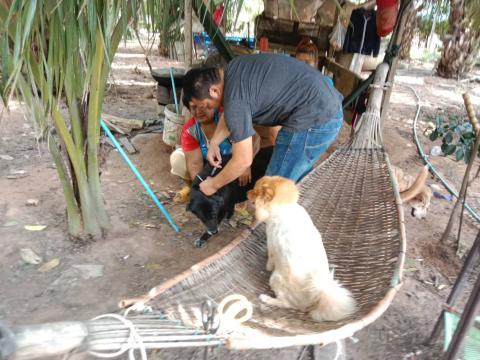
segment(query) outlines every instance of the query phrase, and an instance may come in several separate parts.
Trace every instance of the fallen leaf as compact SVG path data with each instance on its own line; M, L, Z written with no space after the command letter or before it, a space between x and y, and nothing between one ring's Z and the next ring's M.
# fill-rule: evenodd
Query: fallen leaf
M44 264L40 267L38 269L39 272L47 272L52 269L56 267L60 264L60 260L57 258L55 258Z
M42 258L35 253L32 249L28 248L24 248L20 250L20 256L23 261L28 264L31 264L36 265L41 263L42 262Z
M0 159L8 161L14 160L15 159L11 156L7 155L0 155Z
M29 231L40 231L44 230L47 226L45 225L25 225L24 228Z
M240 223L247 226L251 226L252 224L252 220L250 219L242 219L238 221L240 222L238 223Z
M161 269L162 266L160 264L154 263L147 263L143 266L146 268L152 270L156 270Z
M28 199L25 204L28 206L37 206L39 204L39 200L37 199Z

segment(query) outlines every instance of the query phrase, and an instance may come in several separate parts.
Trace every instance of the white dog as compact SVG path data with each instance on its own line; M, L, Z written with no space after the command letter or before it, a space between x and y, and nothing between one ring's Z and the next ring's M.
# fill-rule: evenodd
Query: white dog
M275 294L276 299L264 294L260 295L260 299L269 305L284 308L292 308L305 312L309 312L314 321L336 321L344 318L356 311L356 304L350 292L333 279L333 275L330 271L327 257L320 234L306 210L298 202L299 192L293 181L277 176L265 176L256 183L254 189L248 193L249 200L255 204L256 218L257 222L266 222L267 234L268 259L266 267L267 271L272 271L270 279L270 285Z

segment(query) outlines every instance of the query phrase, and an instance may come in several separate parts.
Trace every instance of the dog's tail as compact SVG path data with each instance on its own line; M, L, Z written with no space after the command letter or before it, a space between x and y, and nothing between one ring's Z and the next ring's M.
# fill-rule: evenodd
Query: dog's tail
M354 313L357 308L356 302L349 290L345 288L337 281L332 278L326 281L324 280L320 283L316 285L320 285L316 288L320 290L317 304L314 309L310 311L311 317L316 321L338 321Z
M417 195L421 192L424 187L429 174L428 166L427 165L422 168L422 170L415 180L411 187L400 194L403 203L407 202L413 199Z

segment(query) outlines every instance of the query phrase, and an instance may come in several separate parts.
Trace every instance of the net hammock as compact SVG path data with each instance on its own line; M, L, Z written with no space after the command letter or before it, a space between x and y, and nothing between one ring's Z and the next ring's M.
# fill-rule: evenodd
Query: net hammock
M269 284L270 273L265 270L267 259L265 225L246 230L223 249L179 275L154 288L148 293L140 297L120 301L122 307L146 304L155 309L159 309L166 319L179 321L185 326L205 330L201 335L202 346L222 344L231 349L262 349L314 344L324 345L349 337L375 320L386 310L400 287L406 247L402 208L397 186L391 171L388 157L381 143L380 128L380 107L388 65L382 63L377 69L368 107L356 128L353 140L348 146L339 149L301 181L299 185L301 193L300 202L307 210L321 233L330 264L334 269L336 278L352 292L358 304L358 311L350 317L338 322L315 322L307 314L292 310L270 307L259 300L259 294L272 294ZM227 295L243 295L251 303L252 315L246 322L231 322L227 325L211 330L205 328L205 301L209 299L209 304L219 304Z

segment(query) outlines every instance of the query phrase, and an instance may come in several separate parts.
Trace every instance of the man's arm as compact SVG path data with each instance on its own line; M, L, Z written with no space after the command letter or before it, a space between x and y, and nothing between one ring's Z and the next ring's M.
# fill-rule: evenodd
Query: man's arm
M256 132L252 139L253 157L254 158L260 150L261 148L261 138L259 134L257 133Z
M217 125L214 133L208 147L207 160L211 165L217 167L221 167L221 155L219 145L230 135L230 131L229 131L225 121L224 115L221 113L220 119Z
M193 180L196 176L203 168L203 159L202 154L200 148L190 151L188 151L184 152L185 156L187 170L188 170L191 180Z
M211 144L216 144L218 147L230 134L230 132L226 124L225 118L223 113L220 113L220 118L217 125L214 133L210 141Z
M249 137L244 140L234 143L232 147L233 152L232 154L232 158L217 176L208 178L200 184L200 188L207 196L214 194L217 190L236 179L246 171L251 166L253 158L253 154L252 137Z
M274 146L276 142L276 138L281 128L281 126L272 126L274 127L269 127L268 134L269 141L272 146Z

